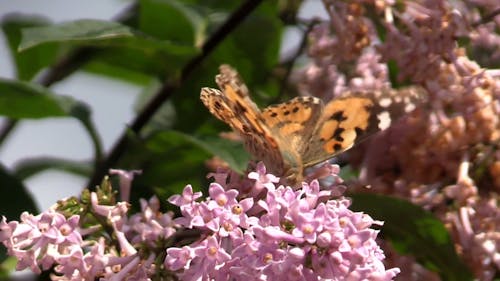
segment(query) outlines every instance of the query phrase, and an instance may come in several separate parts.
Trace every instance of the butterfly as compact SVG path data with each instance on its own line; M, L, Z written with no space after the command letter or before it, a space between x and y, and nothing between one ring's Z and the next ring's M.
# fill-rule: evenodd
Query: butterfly
M205 87L201 89L200 98L204 104L214 116L226 123L241 135L246 149L257 159L263 161L269 171L286 179L287 183L291 185L298 183L303 179L304 169L329 159L350 148L356 143L363 140L365 136L389 126L395 112L391 112L387 109L394 108L400 109L397 115L411 110L413 102L420 99L420 95L416 94L412 91L405 96L376 93L348 93L325 104L319 98L308 96L296 97L284 103L269 106L262 110L252 101L249 95L249 90L236 71L228 65L221 65L215 80L221 90Z

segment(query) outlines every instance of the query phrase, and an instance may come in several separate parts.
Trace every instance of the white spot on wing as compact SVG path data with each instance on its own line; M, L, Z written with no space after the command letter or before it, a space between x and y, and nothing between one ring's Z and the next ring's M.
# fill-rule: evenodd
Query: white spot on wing
M412 111L416 108L415 104L409 103L405 105L405 109L404 109L406 113L408 113Z
M389 107L392 103L392 102L391 98L383 98L379 100L379 105L385 108Z
M389 112L385 111L384 111L377 115L379 122L378 126L380 130L384 130L390 126L392 121Z

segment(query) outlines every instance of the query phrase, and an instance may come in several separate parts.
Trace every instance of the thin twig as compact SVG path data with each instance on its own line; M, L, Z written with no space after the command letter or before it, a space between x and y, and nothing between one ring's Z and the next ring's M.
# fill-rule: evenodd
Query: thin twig
M173 81L168 77L164 82L162 87L136 117L130 126L120 137L106 159L97 167L87 186L90 190L94 190L96 186L100 183L103 177L107 174L109 169L118 161L127 148L130 134L129 130L134 133L138 134L165 101L188 79L190 75L198 66L213 50L225 38L230 34L230 32L244 20L263 0L247 0L237 9L215 33L211 35L201 48L201 53L193 58L184 66L178 79Z

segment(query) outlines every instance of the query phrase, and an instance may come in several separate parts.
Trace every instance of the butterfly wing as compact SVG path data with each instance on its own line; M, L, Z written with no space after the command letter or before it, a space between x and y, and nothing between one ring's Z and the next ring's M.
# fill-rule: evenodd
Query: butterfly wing
M306 140L310 139L314 129L323 110L323 104L320 99L313 97L297 97L285 103L269 106L263 110L262 115L265 123L270 129L272 134L278 142L280 151L286 165L284 173L290 176L293 174L302 174L303 170L302 159L301 155L307 146Z
M347 93L342 97L333 100L326 104L321 117L318 122L307 147L303 154L303 159L304 167L308 167L328 159L352 147L353 145L362 141L372 134L389 127L392 121L413 110L416 104L421 102L424 95L421 90L414 88L404 88L406 89L383 92L357 93Z
M361 97L349 97L347 98L338 98L327 103L313 133L308 145L304 152L303 157L304 166L307 167L328 159L339 153L352 147L358 137L363 131L367 130L370 119L373 103L370 99Z
M261 112L255 103L250 99L247 88L236 71L227 65L220 65L220 72L216 77L216 81L222 91L210 88L202 88L200 97L202 101L212 114L222 121L226 123L239 133L244 140L246 149L256 158L263 161L270 170L274 172L279 173L284 170L284 165L277 142L263 119Z
M201 89L200 99L201 99L205 106L209 109L210 113L216 117L220 120L226 123L237 132L249 131L246 129L247 125L244 119L240 118L237 113L233 110L234 106L231 105L231 101L229 103L225 94L219 90L211 88L206 87Z

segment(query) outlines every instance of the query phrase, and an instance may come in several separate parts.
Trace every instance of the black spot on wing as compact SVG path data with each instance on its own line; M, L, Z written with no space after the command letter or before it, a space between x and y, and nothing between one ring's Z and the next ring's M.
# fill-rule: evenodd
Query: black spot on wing
M251 131L249 127L247 125L243 124L242 127L243 132L246 133L250 133Z
M215 109L220 110L221 110L222 106L220 102L219 101L215 101L214 104Z
M247 110L240 102L237 102L236 105L237 109L240 113L244 113L248 111Z
M333 145L333 148L335 152L340 151L342 147L340 144L337 143Z
M337 139L336 140L341 142L345 140L344 139L341 135L345 130L346 129L340 127L336 129L333 134L333 138Z
M331 114L333 115L329 118L335 120L339 122L341 122L347 120L347 117L344 116L344 112L342 111L338 111L333 114Z
M355 127L355 131L357 136L361 136L359 135L363 134L364 130L358 127Z

